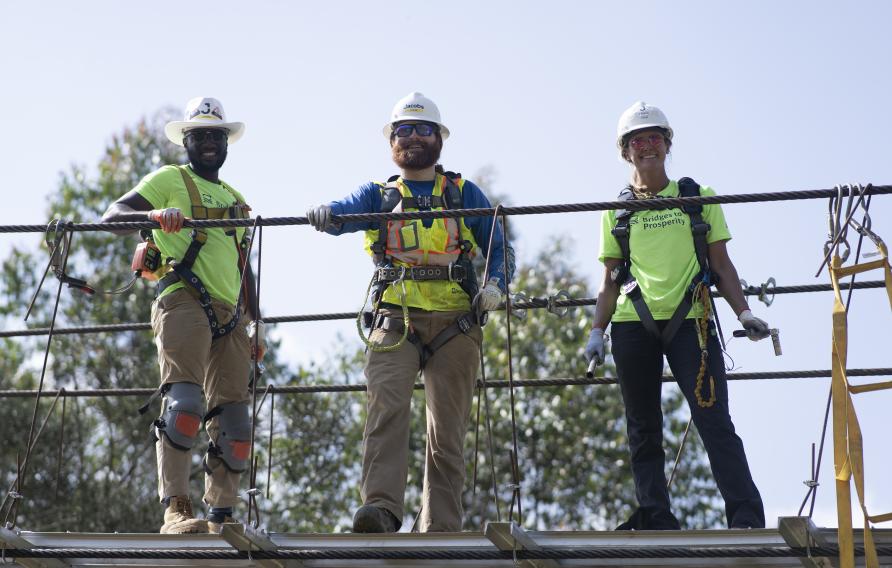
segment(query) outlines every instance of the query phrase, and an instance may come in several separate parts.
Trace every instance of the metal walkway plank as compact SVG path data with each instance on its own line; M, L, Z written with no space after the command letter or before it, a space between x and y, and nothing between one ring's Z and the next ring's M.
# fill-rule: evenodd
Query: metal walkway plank
M0 527L0 544L5 549L17 549L21 550L34 548L33 544L27 540L21 537L19 531L14 531L4 527ZM69 564L59 559L44 559L22 558L14 558L16 563L26 568L61 568L69 566Z

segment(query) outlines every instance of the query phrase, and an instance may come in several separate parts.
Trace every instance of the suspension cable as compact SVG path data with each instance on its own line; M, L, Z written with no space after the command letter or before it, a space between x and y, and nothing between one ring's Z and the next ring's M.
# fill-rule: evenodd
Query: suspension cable
M585 212L624 209L632 211L677 208L697 204L732 204L829 198L839 195L837 189L806 190L673 198L657 198L645 200L593 202L586 203L501 207L501 213L505 215L522 215ZM470 217L488 217L494 214L495 208L475 208L428 211L350 214L334 215L331 220L336 223L352 223L366 221L401 220ZM90 231L108 231L157 229L161 226L156 221L133 221L129 222L89 223L71 223L67 229L75 232ZM254 223L252 219L218 219L212 220L185 220L184 228L249 227ZM274 217L264 218L261 226L309 225L307 217L298 217ZM0 233L46 232L46 225L1 225ZM892 185L869 185L864 194L879 195L892 193ZM850 188L843 190L842 195L848 195Z

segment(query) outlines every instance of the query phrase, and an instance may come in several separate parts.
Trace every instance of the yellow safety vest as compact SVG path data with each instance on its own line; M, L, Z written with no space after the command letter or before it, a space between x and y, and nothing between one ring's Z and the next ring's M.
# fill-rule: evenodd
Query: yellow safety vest
M447 266L460 258L462 240L470 241L471 248L467 255L473 259L478 245L463 218L438 218L433 220L430 228L425 227L421 219L387 221L387 238L384 255L390 259L394 266L411 266L430 265ZM406 304L410 307L433 311L469 311L471 300L458 282L444 281L414 281L406 280ZM403 199L415 197L402 179L398 178L395 182L388 184L377 182L383 198L387 188L396 188ZM444 188L448 180L443 174L437 174L432 194L440 204L444 203ZM382 298L383 302L400 305L400 295L396 286L387 286ZM372 229L365 232L365 250L374 257L372 246L379 240L379 229ZM419 210L412 207L404 208L402 199L391 212L406 212ZM454 181L461 192L465 181L459 178ZM443 206L431 207L433 211L444 210Z

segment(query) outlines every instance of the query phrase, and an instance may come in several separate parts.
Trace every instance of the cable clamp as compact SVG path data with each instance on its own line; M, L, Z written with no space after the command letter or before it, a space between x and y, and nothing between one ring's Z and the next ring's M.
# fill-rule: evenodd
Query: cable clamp
M547 297L547 311L557 316L557 317L562 318L568 314L570 310L569 306L560 307L556 305L558 300L569 300L571 295L565 290L561 289L555 294Z
M767 306L769 306L773 303L775 295L773 292L769 297L767 290L769 287L772 288L776 287L776 281L774 277L769 277L767 281L761 284L760 291L758 295L758 300L762 302Z
M524 321L526 320L528 314L526 308L517 308L513 305L516 303L529 303L529 298L524 292L518 292L511 295L511 314L519 320Z

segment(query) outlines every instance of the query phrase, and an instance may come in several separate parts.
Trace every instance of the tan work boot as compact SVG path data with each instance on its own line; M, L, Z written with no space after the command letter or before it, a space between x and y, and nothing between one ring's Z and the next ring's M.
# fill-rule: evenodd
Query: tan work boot
M211 520L208 520L208 532L214 534L220 534L222 531L225 524L239 524L233 517L229 515L225 515L220 522L215 522Z
M188 497L174 496L170 498L169 503L164 515L164 523L160 530L161 534L177 534L208 533L208 524L206 520L194 518L191 501Z

